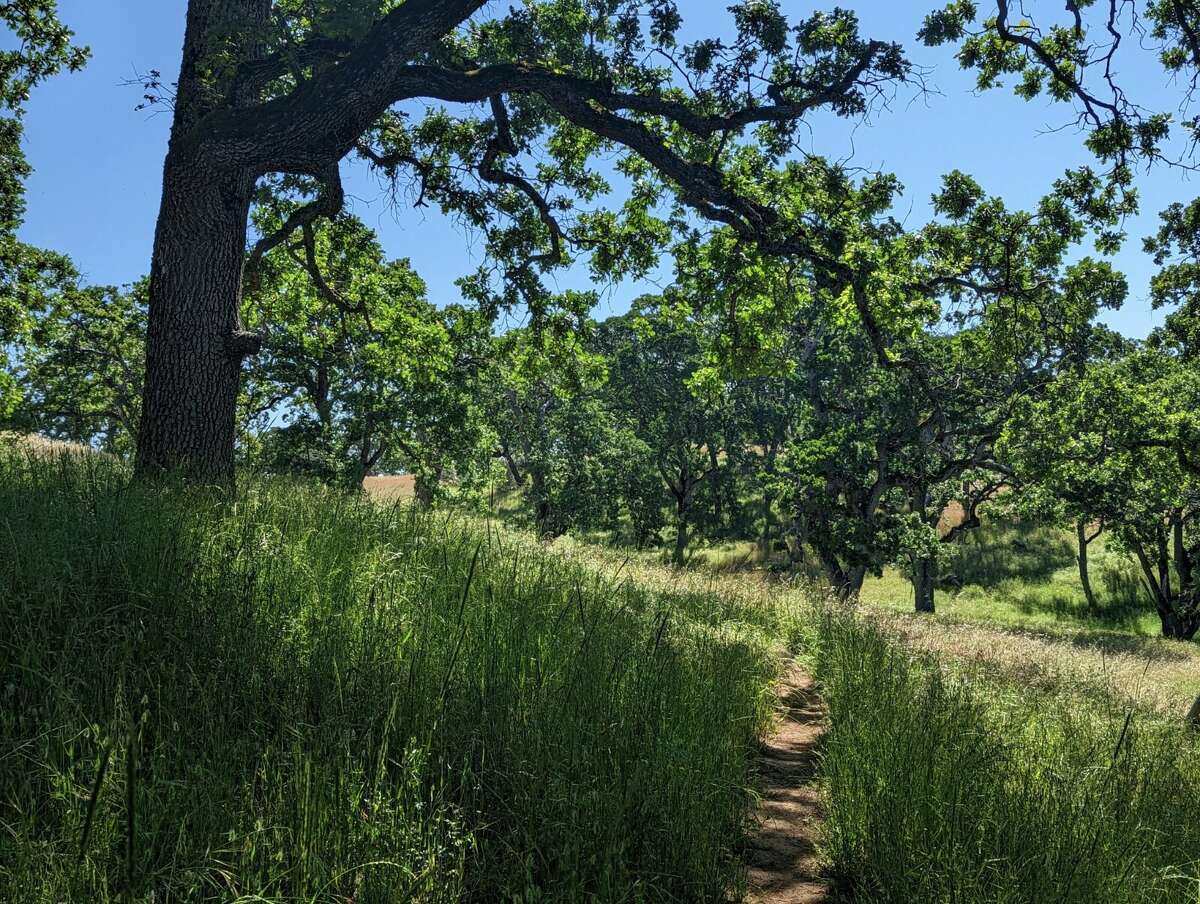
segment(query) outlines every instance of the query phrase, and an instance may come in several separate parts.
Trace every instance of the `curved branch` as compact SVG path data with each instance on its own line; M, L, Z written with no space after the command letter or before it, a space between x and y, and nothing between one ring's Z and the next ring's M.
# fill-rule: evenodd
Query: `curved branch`
M1013 31L1008 23L1009 11L1009 0L997 0L998 13L996 19L996 29L1000 37L1008 42L1023 47L1031 53L1045 69L1049 71L1053 78L1079 100L1083 105L1087 116L1097 128L1104 124L1096 108L1107 112L1116 122L1125 119L1124 115L1115 102L1105 102L1083 88L1079 80L1065 72L1056 60L1044 49L1040 43L1027 35Z
M325 278L318 263L316 251L315 235L312 223L306 223L301 228L302 232L303 260L292 253L293 259L297 261L309 275L321 296L338 310L345 314L362 315L369 329L373 329L365 299L355 303L348 302Z
M497 158L502 154L511 156L517 153L518 149L512 136L508 114L501 97L495 94L490 101L497 132L488 142L486 150L478 168L480 178L495 185L505 185L516 189L526 196L538 211L539 218L549 232L551 240L551 250L531 257L527 264L543 263L552 264L563 261L563 234L560 226L553 214L548 202L531 182L523 176L503 170L496 165Z
M264 256L276 247L285 242L297 229L310 228L319 218L333 219L342 209L345 197L338 167L334 165L325 168L321 178L322 186L320 193L313 201L294 210L287 218L278 230L260 239L249 254L243 269L243 280L249 292L258 292L261 280L261 263Z

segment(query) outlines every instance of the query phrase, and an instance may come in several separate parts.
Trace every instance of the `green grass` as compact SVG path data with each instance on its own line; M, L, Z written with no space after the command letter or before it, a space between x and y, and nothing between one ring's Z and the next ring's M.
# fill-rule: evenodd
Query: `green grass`
M608 901L713 900L739 884L741 872L731 849L749 817L748 756L769 715L768 688L777 670L769 612L736 608L712 593L647 588L609 569L586 568L479 522L430 516L289 484L248 480L234 501L214 491L131 485L121 468L103 459L37 459L8 454L0 463L0 901L90 901Z
M1098 902L1196 902L1200 895L1200 741L1179 724L1085 700L1072 693L1048 694L913 655L871 622L842 613L824 615L815 646L815 667L830 718L821 767L828 805L823 844L840 885L857 902L1057 902L1087 904Z
M1081 629L1118 632L1149 637L1161 635L1159 620L1139 584L1136 567L1130 558L1106 547L1103 535L1090 546L1090 575L1100 605L1088 608L1078 574L1073 537L1068 532L1048 527L1026 526L1002 522L992 522L964 536L943 576L950 581L938 589L937 602L938 615L954 620L990 623L1011 627L1069 633ZM901 612L913 610L913 592L910 580L896 568L887 568L881 577L868 577L860 597L866 604Z
M738 896L744 878L736 854L753 806L749 760L768 719L782 642L809 656L831 716L820 775L827 806L824 849L839 884L859 902L1200 902L1200 740L1148 706L1122 709L1126 685L1191 676L1189 651L1104 629L1105 650L1092 650L1095 632L1075 615L1046 621L1076 633L1037 638L951 621L909 620L939 634L936 643L916 640L888 621L810 607L811 594L715 560L679 572L626 553L563 540L548 548L478 519L429 515L290 483L248 479L235 498L214 491L131 484L121 467L101 457L0 458L0 901L448 902L453 901L706 901ZM984 583L1053 584L1062 572L1062 549L1046 543L1017 568L982 545L968 567ZM1120 673L1110 696L1087 684L1098 660ZM1013 667L986 667L967 639L993 651L1009 649ZM992 624L1026 615L1003 596L987 605ZM1041 681L1028 677L1035 641L1054 654Z

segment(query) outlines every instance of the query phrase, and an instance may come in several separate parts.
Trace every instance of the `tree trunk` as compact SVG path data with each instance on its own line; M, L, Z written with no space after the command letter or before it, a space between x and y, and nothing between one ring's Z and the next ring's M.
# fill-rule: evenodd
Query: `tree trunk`
M846 593L847 598L857 597L861 590L865 581L867 570L866 566L856 566L851 568L847 576Z
M1192 705L1186 718L1186 722L1192 729L1200 729L1200 696L1198 696Z
M763 522L759 539L759 558L764 564L771 560L772 529L773 525L772 510L772 495L769 490L764 490L761 499L761 513Z
M238 16L249 35L270 18L270 0L238 0L222 8L213 0L191 0L187 7L184 43L152 256L142 415L138 433L136 471L142 477L171 471L195 479L227 483L232 482L236 408L242 359L259 351L260 339L242 330L239 315L248 215L257 175L234 164L232 157L215 157L204 150L193 128L213 108L207 80L214 40L213 29L222 16ZM261 46L247 46L249 60L262 54Z
M838 598L846 598L850 596L850 580L836 556L819 544L814 543L817 554L828 581L830 588Z
M546 486L545 475L540 466L530 468L530 496L534 504L535 523L539 534L544 535L551 532L551 505Z
M1080 579L1089 609L1097 609L1097 601L1090 580L1088 560L1088 548L1090 541L1087 535L1086 526L1082 520L1076 523L1078 554L1077 559Z
M167 158L151 270L143 412L138 438L136 469L140 476L173 471L192 478L225 483L232 481L236 407L242 358L258 350L257 338L243 331L239 319L242 268L253 179L214 172L172 149Z
M676 538L672 556L672 563L677 566L682 566L685 561L685 556L689 538L689 525L687 508L680 505L677 509L676 527L677 525Z
M1192 640L1200 629L1200 613L1190 612L1184 615L1172 608L1159 611L1163 637L1181 640Z
M1151 596L1160 618L1162 637L1186 640L1191 640L1200 628L1200 610L1190 609L1184 613L1180 613L1177 607L1181 600L1171 595L1168 586L1164 587L1155 576L1152 564L1141 543L1136 541L1132 543L1133 550L1143 570L1145 586ZM1160 577L1163 571L1160 561Z
M505 464L506 472L512 487L517 490L521 489L525 482L525 477L517 463L512 453L506 444L501 442L499 449L499 453Z
M915 611L921 613L935 613L935 588L937 576L937 563L935 558L927 557L922 559L917 563L912 576L915 599Z

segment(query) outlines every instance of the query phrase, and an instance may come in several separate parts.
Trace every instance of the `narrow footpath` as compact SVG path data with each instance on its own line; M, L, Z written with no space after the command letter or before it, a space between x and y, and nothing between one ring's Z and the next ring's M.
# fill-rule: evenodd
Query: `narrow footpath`
M821 818L819 794L815 783L818 744L824 729L823 713L811 678L794 666L779 685L781 720L774 735L764 741L756 764L762 797L759 809L759 825L748 841L745 854L749 877L748 904L824 904L831 899L829 885L821 876L815 847Z

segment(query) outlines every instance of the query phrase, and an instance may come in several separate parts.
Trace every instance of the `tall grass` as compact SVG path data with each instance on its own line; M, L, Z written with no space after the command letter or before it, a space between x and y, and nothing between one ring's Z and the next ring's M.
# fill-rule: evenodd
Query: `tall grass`
M825 848L842 886L853 891L855 902L1106 902L1197 902L1200 892L1200 742L1183 728L1117 709L1095 708L1071 696L1035 695L1016 687L955 675L927 659L913 657L875 625L847 614L825 615L818 633L814 660L831 720L822 763L828 802Z
M553 557L482 524L422 515L290 484L249 481L234 500L214 491L132 485L119 467L99 459L32 459L0 454L0 901L93 901L638 901L715 899L740 880L730 849L748 817L747 755L766 718L775 658L758 631L730 624L717 598L694 593L684 600Z

